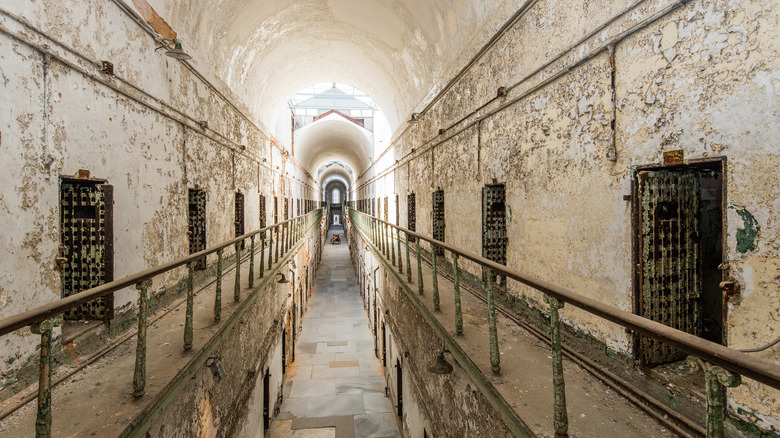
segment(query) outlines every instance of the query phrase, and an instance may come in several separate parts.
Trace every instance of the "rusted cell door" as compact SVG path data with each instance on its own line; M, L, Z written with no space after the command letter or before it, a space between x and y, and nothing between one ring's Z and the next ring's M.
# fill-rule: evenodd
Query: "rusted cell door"
M400 212L399 195L396 194L395 197L395 224L400 227Z
M408 195L407 200L407 217L408 229L411 231L416 231L416 197L414 193ZM410 242L414 242L414 237L410 235L409 240Z
M433 239L443 242L445 241L445 215L444 190L438 190L433 192L432 199L432 217ZM443 255L443 248L435 246L435 255Z
M499 264L506 265L506 248L507 244L506 221L506 192L504 184L486 185L482 191L482 256ZM504 284L505 280L505 276L497 275L494 279L500 284ZM486 271L483 270L483 282L486 278Z
M60 188L62 279L62 296L67 297L100 285L113 280L113 187L100 180L62 178ZM68 320L109 320L113 318L113 294L86 303L65 312L63 317Z
M190 254L196 253L206 249L206 192L204 189L188 189L188 227L189 249ZM205 256L198 259L195 264L195 269L200 270L206 269L206 258Z
M397 388L396 386L397 394L397 414L400 418L403 414L403 377L402 366L401 361L397 359L396 367L397 373Z
M266 369L263 379L263 426L264 430L268 430L270 427L270 418L271 420L270 409L270 369Z
M289 219L289 215L290 203L289 198L284 198L283 213L283 218L285 221Z
M244 208L245 204L244 195L238 191L235 195L235 213L234 217L235 233L235 238L245 234L245 223ZM245 246L245 242L242 241L240 247L243 250Z
M274 216L274 224L277 224L279 221L279 201L277 196L274 196L273 214Z
M267 227L266 199L265 195L259 195L259 223L261 229Z
M639 238L639 268L641 279L639 283L639 311L642 316L679 330L698 336L702 335L702 270L701 231L701 191L699 175L695 170L657 170L640 172L637 176L640 221ZM645 336L640 336L641 361L644 365L651 366L676 361L685 357L686 353Z
M384 219L385 221L389 221L389 200L387 196L385 196L384 199Z

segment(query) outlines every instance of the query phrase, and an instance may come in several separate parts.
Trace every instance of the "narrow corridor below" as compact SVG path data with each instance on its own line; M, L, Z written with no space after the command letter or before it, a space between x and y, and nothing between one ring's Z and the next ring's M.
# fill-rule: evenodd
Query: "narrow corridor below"
M342 245L325 244L321 263L295 348L295 360L290 364L283 390L284 400L271 426L271 437L387 437L400 436L393 405L385 395L385 379L382 365L375 355L374 341L350 261L348 248L341 227L332 227L328 235L328 242L334 233L342 235Z

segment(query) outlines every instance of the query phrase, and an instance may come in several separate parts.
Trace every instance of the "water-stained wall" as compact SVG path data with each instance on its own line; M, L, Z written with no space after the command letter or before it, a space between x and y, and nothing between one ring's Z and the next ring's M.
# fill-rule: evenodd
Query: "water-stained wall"
M398 130L389 163L372 166L355 185L353 200L399 195L402 227L406 225L407 194L416 193L416 231L432 236L431 193L439 187L445 191L446 241L475 254L482 253L481 188L495 182L507 185L508 266L626 311L636 311L637 288L634 279L633 209L638 201L632 185L639 166L663 166L665 152L682 151L686 163L725 159L725 260L742 290L727 302L725 345L739 349L759 347L780 336L778 213L780 143L777 139L780 65L777 29L780 16L770 1L715 1L530 2L529 9L426 111ZM780 392L749 381L729 392L730 410L765 429L780 428ZM568 306L561 312L565 323L604 342L608 348L629 355L635 351L634 338L621 327ZM510 281L508 292L534 307L545 309L540 292ZM778 364L780 351L774 348L753 355ZM478 267L465 261L462 265L478 276Z
M0 262L0 319L61 298L61 275L55 260L60 244L60 176L73 176L81 169L89 170L92 178L101 178L114 187L114 278L119 278L188 254L187 218L188 188L200 187L206 191L206 242L208 246L234 238L234 199L236 191L245 194L245 231L259 229L259 194L267 196L267 224L273 223L272 199L290 198L293 209L297 199L316 200L319 189L308 174L284 151L272 143L272 138L224 84L194 59L189 66L165 55L157 42L116 3L85 0L70 2L0 2L0 94L4 111L0 112L0 160L3 170L0 180L0 244L7 252ZM14 371L33 357L39 340L25 329L0 338L0 386L14 381ZM183 278L183 268L155 277L153 288L158 294ZM114 304L118 314L135 308L136 290L116 292ZM113 64L113 74L101 73L103 59ZM217 256L209 256L209 265Z

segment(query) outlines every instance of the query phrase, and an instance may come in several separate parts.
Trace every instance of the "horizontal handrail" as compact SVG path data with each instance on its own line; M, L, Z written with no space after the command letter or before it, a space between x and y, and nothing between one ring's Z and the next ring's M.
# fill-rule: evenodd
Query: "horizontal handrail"
M502 274L509 278L534 288L562 302L570 304L585 311L627 328L674 346L686 352L699 357L709 362L780 390L780 366L758 359L740 351L709 341L640 316L583 296L575 292L512 269L472 253L461 250L444 242L439 241L348 207L348 211L398 230L465 258Z
M241 242L247 239L288 224L292 222L315 214L324 209L320 208L307 213L248 233L199 252L156 266L122 278L37 307L4 319L0 320L0 336L2 336L35 323L42 322L77 306L120 290L137 284L178 267L186 265L201 258Z

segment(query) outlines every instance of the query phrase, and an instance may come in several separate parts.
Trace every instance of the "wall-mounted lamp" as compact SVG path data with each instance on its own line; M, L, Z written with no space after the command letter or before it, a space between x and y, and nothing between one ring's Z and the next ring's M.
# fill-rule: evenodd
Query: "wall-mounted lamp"
M436 358L427 365L427 370L433 373L442 375L451 373L454 367L449 363L448 363L444 357L444 350L438 352Z
M277 283L282 284L286 284L291 282L285 277L285 276L283 273L277 273L276 276Z
M174 48L166 51L165 55L173 58L184 61L189 60L192 58L190 55L183 51L181 42L177 39L173 39L163 38L163 40L168 41L172 41L174 44Z
M215 381L221 381L225 377L225 373L221 363L221 358L218 356L210 356L206 361L205 365L211 369Z

